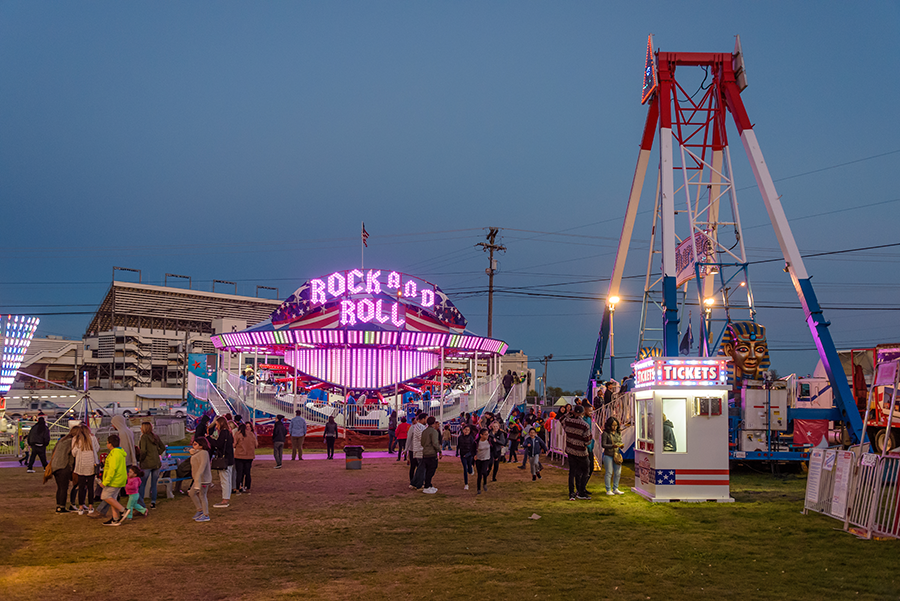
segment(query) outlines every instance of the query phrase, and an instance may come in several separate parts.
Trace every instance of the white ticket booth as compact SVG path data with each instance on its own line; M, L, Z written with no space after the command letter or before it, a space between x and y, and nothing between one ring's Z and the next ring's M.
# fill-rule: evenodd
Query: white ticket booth
M634 391L635 413L635 487L631 490L654 502L686 501L690 502L713 501L731 503L729 479L727 358L676 358L652 357L633 364L635 379Z

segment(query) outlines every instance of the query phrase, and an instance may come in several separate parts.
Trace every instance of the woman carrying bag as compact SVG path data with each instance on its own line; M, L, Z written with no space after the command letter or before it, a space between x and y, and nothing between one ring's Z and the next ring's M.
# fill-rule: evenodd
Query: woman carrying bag
M611 496L624 494L624 492L619 490L619 483L621 472L621 465L623 461L620 449L624 448L619 422L614 417L610 417L606 421L601 439L601 445L603 449L603 465L605 472L605 480L606 494Z
M212 507L217 508L229 508L232 489L232 473L234 469L234 439L227 421L223 415L215 419L215 428L218 436L213 443L214 458L211 463L212 469L218 471L222 493L222 501Z
M56 499L57 503L56 513L58 514L70 512L66 508L66 504L69 491L69 486L72 480L74 464L74 457L72 453L72 445L74 438L75 432L71 429L65 436L57 442L52 455L49 467L53 477L56 481L57 487ZM48 478L45 477L45 483Z

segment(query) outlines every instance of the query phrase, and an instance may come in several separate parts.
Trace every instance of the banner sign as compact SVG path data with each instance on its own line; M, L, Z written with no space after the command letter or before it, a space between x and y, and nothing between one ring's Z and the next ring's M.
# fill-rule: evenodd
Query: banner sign
M695 232L692 245L692 238L687 238L678 245L675 252L676 274L676 286L680 286L685 282L692 280L696 276L694 256L694 245L696 245L697 260L701 263L713 263L714 249L712 240L703 232ZM701 275L710 274L712 266L708 265L703 267Z
M823 449L814 449L810 456L806 496L807 506L814 505L818 503L819 490L821 478L821 474L823 465L824 453Z

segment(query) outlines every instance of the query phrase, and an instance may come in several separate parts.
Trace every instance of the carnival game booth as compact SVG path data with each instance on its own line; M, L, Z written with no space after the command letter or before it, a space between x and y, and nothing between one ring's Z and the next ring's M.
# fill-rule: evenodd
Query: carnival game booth
M508 345L500 340L476 336L466 330L467 321L442 290L430 282L394 271L350 269L307 281L277 308L267 320L243 331L215 335L210 339L219 351L282 357L293 373L285 378L295 380L294 389L322 389L359 404L366 404L383 413L383 419L405 392L423 393L426 387L433 391L432 397L439 400L441 411L454 397L446 393L459 372L446 363L474 365L481 361L495 361L508 350ZM458 406L455 413L472 409Z
M635 451L635 492L653 502L687 501L692 502L710 501L731 502L729 480L727 360L715 358L678 358L652 357L633 364L635 379L634 393L636 432Z

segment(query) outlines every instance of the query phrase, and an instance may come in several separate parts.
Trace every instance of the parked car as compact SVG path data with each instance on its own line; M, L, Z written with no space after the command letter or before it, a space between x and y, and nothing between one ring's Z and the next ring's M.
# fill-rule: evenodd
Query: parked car
M121 415L127 418L140 413L139 407L127 406L119 402L112 402L103 407L97 409L97 413L103 416L108 416Z
M42 412L47 419L56 419L72 409L70 409L49 401L32 400L27 398L20 398L16 399L7 399L7 404L6 413L11 417L18 419L24 417L33 417Z
M168 409L168 414L174 416L178 418L182 418L188 415L187 403L181 403L181 404L170 406Z

